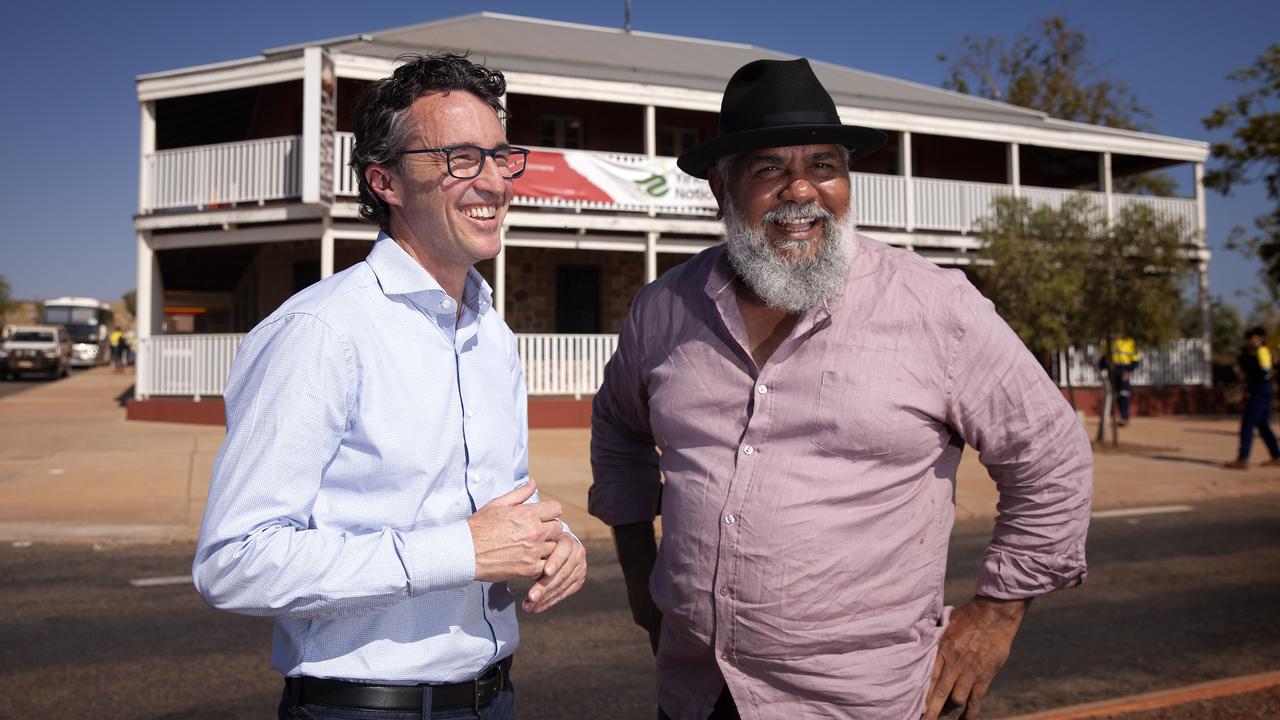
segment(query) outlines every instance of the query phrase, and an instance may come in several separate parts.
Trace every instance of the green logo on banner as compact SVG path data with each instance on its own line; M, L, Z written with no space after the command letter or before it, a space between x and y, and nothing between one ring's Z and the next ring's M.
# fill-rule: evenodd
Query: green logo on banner
M666 177L655 173L643 179L634 182L646 191L650 195L654 197L662 197L666 195L669 190Z

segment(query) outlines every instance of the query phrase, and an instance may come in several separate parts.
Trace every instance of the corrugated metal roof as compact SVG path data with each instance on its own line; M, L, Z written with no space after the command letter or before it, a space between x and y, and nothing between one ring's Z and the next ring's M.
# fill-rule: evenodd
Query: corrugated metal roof
M389 58L405 53L432 50L470 50L474 59L500 69L605 80L657 84L721 92L729 77L741 66L755 59L793 59L793 55L748 45L545 20L484 12L410 26L310 43L353 54ZM1021 124L1038 124L1046 118L1044 113L815 60L813 69L839 105ZM267 56L299 52L301 45L265 50Z

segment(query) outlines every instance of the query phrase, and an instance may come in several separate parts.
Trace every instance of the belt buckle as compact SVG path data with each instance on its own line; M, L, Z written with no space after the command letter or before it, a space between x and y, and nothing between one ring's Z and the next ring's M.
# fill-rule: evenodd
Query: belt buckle
M473 711L478 714L481 708L481 683L485 675L491 671L495 672L497 685L495 689L495 695L505 687L504 669L501 662L491 666L483 672L479 674L473 682Z

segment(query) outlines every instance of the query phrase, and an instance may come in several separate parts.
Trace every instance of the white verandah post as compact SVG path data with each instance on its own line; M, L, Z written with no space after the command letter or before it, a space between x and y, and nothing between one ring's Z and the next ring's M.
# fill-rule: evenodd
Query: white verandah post
M900 155L902 175L904 179L905 227L906 232L914 232L915 212L913 174L913 162L911 136L911 131L902 131L900 135Z
M1211 299L1210 295L1208 271L1208 259L1203 257L1197 264L1198 280L1198 299L1201 318L1201 330L1203 345L1204 387L1209 388L1213 386ZM1207 228L1204 186L1204 164L1198 161L1194 166L1194 187L1197 213L1196 242L1202 249L1207 245L1206 228Z

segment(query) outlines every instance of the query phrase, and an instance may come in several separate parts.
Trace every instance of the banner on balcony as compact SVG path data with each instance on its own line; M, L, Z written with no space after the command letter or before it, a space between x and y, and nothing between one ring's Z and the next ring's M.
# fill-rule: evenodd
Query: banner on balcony
M677 169L674 158L650 158L633 156L621 156L581 151L553 151L535 150L530 153L525 173L515 184L515 195L522 197L635 208L667 208L675 210L714 210L717 206L706 181L694 178Z

